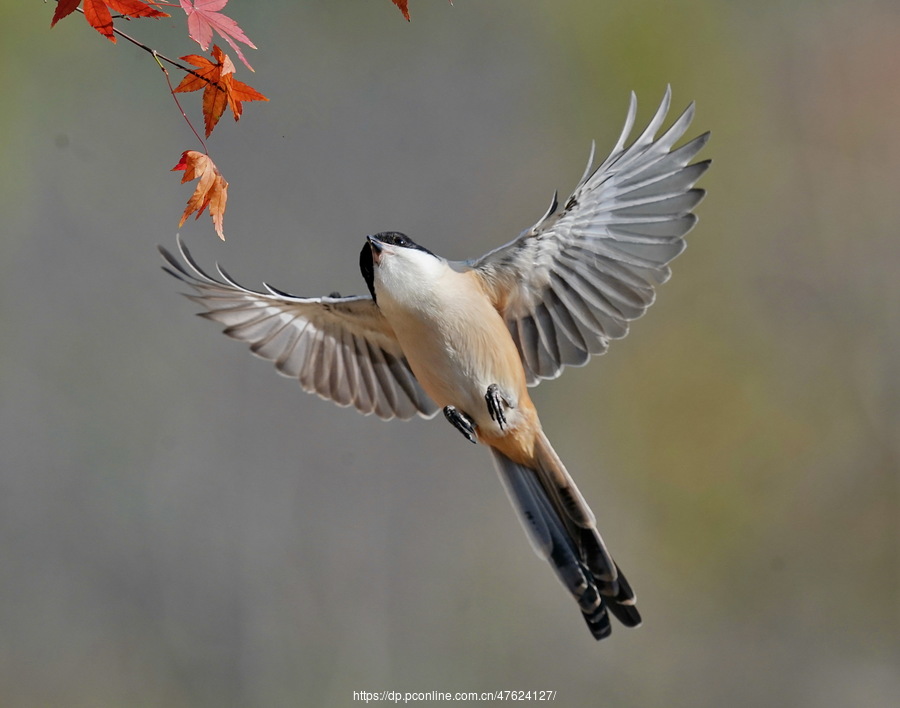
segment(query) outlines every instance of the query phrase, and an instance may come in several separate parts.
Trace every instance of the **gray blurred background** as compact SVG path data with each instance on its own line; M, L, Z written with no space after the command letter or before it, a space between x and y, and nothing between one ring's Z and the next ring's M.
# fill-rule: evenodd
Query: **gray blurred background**
M676 110L697 100L694 134L712 129L702 217L657 304L609 354L533 391L548 433L598 515L601 530L638 592L645 625L596 645L564 590L530 549L483 450L467 444L444 420L386 424L309 396L199 318L177 282L160 271L156 244L172 245L189 187L168 171L184 149L197 148L150 56L124 43L112 46L75 15L49 30L52 3L4 1L0 7L0 325L0 706L87 706L347 706L354 690L451 691L550 689L562 706L895 706L900 704L900 477L900 284L900 6L893 0L553 0L412 0L410 25L387 0L231 2L227 9L260 48L237 75L269 96L271 104L247 104L240 125L226 115L208 145L231 185L223 245L205 216L180 230L202 264L218 261L248 287L266 281L297 294L364 291L356 259L366 233L398 228L451 259L473 257L509 239L541 216L555 188L567 195L581 174L592 138L604 154L618 135L633 88L644 124L671 82ZM178 17L123 27L172 57L198 51ZM200 126L197 93L182 101Z

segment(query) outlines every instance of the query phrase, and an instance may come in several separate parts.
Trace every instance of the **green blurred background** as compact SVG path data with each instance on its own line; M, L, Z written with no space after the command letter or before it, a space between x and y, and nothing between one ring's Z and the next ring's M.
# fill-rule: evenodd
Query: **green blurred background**
M151 58L123 42L113 47L74 15L50 30L52 2L0 2L0 326L0 706L28 706L350 706L354 690L554 689L562 706L900 706L900 355L900 7L895 0L572 0L412 1L410 25L387 0L231 2L227 9L261 49L248 56L257 72L237 71L272 102L247 105L240 125L225 116L209 147L231 184L224 245L205 216L180 230L202 263L222 262L238 280L310 295L364 290L355 260L365 234L397 228L451 259L475 256L507 240L541 216L554 189L566 195L580 175L592 138L605 152L618 135L633 88L645 123L670 82L677 110L696 99L695 133L713 130L702 217L657 304L609 354L534 391L547 431L597 513L601 530L638 592L645 625L596 645L564 590L529 548L484 452L441 421L386 424L313 398L191 313L197 309L159 268L156 244L171 246L189 189L170 171L183 149L197 148ZM195 52L181 17L123 27L172 57ZM199 126L198 94L182 101Z

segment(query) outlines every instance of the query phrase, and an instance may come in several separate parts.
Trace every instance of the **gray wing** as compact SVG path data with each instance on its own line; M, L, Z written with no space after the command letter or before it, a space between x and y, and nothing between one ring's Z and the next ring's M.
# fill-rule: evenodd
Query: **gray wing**
M266 285L267 292L256 292L242 287L217 266L221 281L210 276L199 267L179 237L178 246L183 263L163 248L159 249L167 264L164 270L191 286L198 293L186 296L206 308L202 316L225 325L224 334L248 343L253 354L274 362L279 373L298 380L303 390L333 401L341 406L353 406L364 414L373 413L383 419L408 419L417 414L429 418L439 410L416 380L391 328L371 298L358 296L307 298L293 296Z
M617 144L603 163L592 172L593 147L585 174L560 211L556 197L540 221L507 244L465 265L478 269L506 321L521 354L529 385L558 376L565 365L584 365L593 354L605 353L610 340L626 336L630 322L642 315L655 299L654 287L666 281L671 274L667 264L685 249L684 237L698 220L692 211L706 192L692 187L709 166L710 160L689 164L708 140L708 132L673 150L673 145L685 134L695 111L692 103L662 136L656 138L670 107L671 93L668 88L654 118L632 144L624 146L635 122L636 98L632 92L626 123Z

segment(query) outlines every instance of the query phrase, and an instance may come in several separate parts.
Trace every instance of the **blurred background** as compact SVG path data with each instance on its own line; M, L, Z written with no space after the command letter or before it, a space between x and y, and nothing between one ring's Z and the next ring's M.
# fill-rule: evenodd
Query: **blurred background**
M201 264L221 263L241 282L308 294L365 292L356 261L365 234L397 228L450 259L476 256L512 238L542 215L555 188L566 196L581 175L592 138L604 155L618 136L633 88L645 124L671 82L674 112L697 100L693 134L713 130L701 218L657 303L608 354L533 391L549 436L597 513L602 533L637 590L645 626L595 644L566 592L529 547L483 449L469 445L444 420L385 423L311 397L207 323L160 267L156 244L171 246L190 187L169 171L184 149L198 149L151 57L126 43L110 44L76 15L49 29L53 3L5 1L0 8L0 325L0 705L35 706L347 706L354 690L447 691L554 689L562 706L894 706L900 704L900 284L900 6L893 0L572 0L412 1L409 25L389 1L271 0L263 5L233 0L226 9L260 48L237 74L272 100L247 106L238 126L226 114L208 146L231 186L222 244L206 216L180 229ZM122 27L171 57L196 52L176 5L173 19L124 23ZM181 99L199 127L199 93Z

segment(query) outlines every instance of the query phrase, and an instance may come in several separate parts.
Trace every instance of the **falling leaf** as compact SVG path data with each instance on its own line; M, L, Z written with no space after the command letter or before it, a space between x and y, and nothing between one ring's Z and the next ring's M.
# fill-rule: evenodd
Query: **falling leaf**
M408 9L408 0L393 0L393 2L400 10L407 21L410 21L410 17Z
M224 15L220 11L227 4L228 0L180 0L180 4L188 17L189 36L200 45L205 52L208 48L214 31L224 38L234 50L241 61L246 65L249 70L254 71L234 39L256 49L256 47L243 32L236 21Z
M237 122L242 113L242 101L269 101L265 96L246 84L234 78L235 69L232 60L215 44L212 53L215 62L198 55L189 55L181 58L197 68L196 72L187 74L175 89L176 92L189 92L203 89L203 112L205 120L206 138L210 135L226 107L230 107Z
M203 211L208 207L216 231L220 238L224 241L223 220L227 199L227 190L228 184L208 155L194 150L184 151L180 160L171 171L182 170L186 173L181 180L182 184L200 178L196 188L189 200L179 223L180 228L191 214L196 212L195 218L199 218Z
M83 13L89 24L102 34L115 43L116 39L113 32L113 20L110 9L124 16L131 17L152 17L156 18L169 17L167 13L157 9L153 0L146 2L142 0L83 0ZM55 25L59 20L73 13L82 0L59 0L51 22L51 27Z

